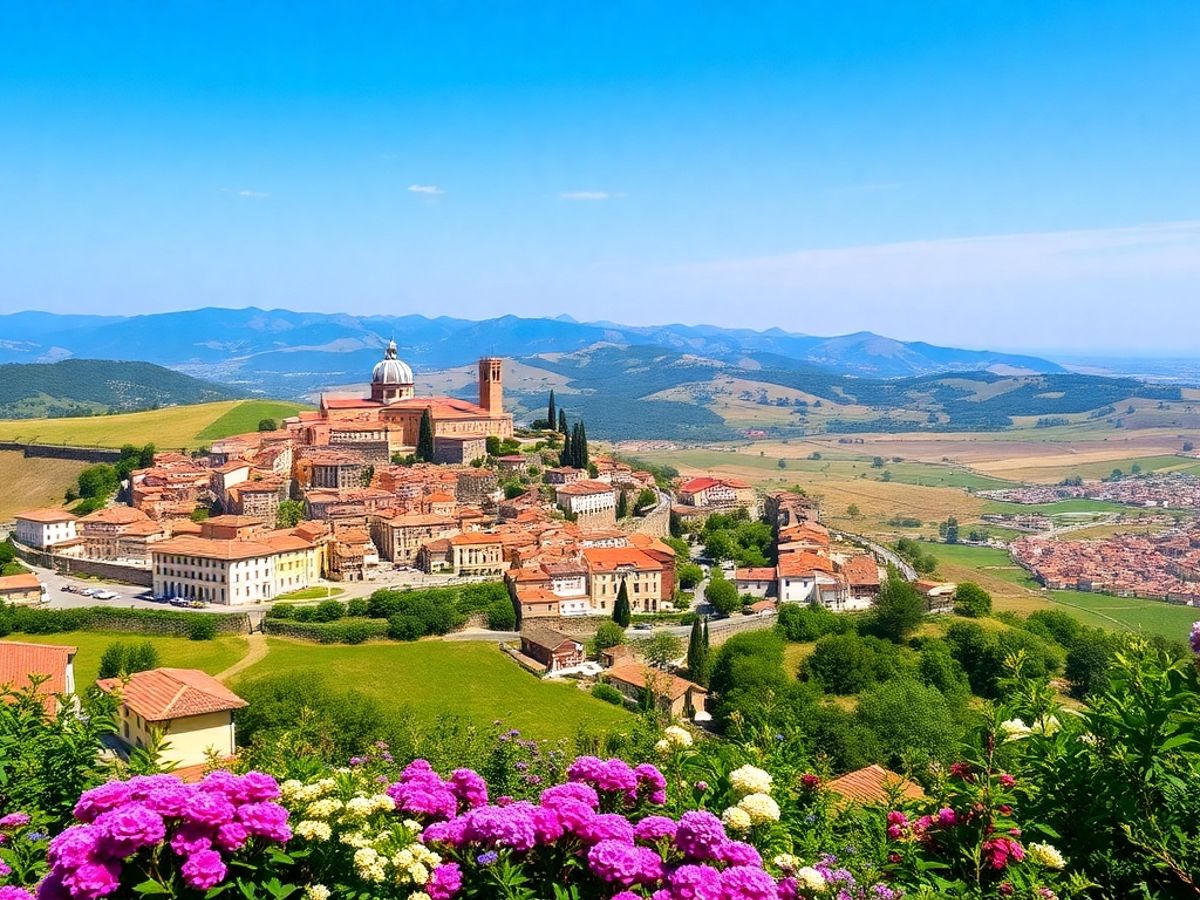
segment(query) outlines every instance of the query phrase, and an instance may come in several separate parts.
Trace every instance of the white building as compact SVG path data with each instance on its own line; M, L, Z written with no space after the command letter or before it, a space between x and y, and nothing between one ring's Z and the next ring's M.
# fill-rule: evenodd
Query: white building
M278 594L306 588L316 583L320 574L316 547L300 537L286 533L257 535L252 539L223 540L185 535L155 544L151 547L153 592L156 597L196 599L223 605L253 604L271 600Z
M15 539L25 546L38 549L48 549L60 544L75 541L77 537L77 517L65 510L51 509L34 509L16 515Z
M591 519L604 518L615 522L616 493L612 485L596 480L585 479L557 486L556 495L557 506L563 511L571 515Z

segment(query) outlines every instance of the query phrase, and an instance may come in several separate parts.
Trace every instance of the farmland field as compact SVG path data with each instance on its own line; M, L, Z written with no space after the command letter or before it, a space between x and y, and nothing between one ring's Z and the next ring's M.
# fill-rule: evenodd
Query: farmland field
M128 443L139 445L151 443L164 450L193 449L217 438L255 429L261 418L292 414L301 407L294 404L254 400L245 400L172 407L135 413L90 417L26 420L0 420L0 440L99 447L118 447Z
M975 581L992 593L997 611L1008 610L1025 614L1039 609L1054 608L1064 610L1085 624L1113 629L1159 635L1174 640L1184 640L1198 612L1195 608L1171 605L1161 601L1119 597L1079 591L1046 591L1038 584L1002 550L959 545L927 544L926 548L938 559L938 576L957 582Z
M151 642L158 651L160 666L200 669L211 674L217 674L230 666L245 654L247 647L247 638L243 636L223 635L208 641L193 641L184 637L178 637L109 632L77 631L42 635L13 634L4 639L32 643L76 646L78 651L75 661L76 689L83 690L95 681L101 657L106 647L115 642L134 643Z
M26 458L19 451L0 451L0 517L0 521L8 521L16 513L29 508L44 506L58 506L63 503L65 490L74 482L78 474L87 464L79 461L32 458Z
M498 719L535 739L572 738L581 725L597 729L612 729L630 721L624 710L593 698L569 683L543 682L523 670L489 642L427 640L411 643L371 643L355 646L316 645L269 637L267 658L241 673L237 682L279 672L303 672L325 680L335 687L352 687L374 697L392 709L411 708L418 716L431 719L441 712L455 711L482 725Z

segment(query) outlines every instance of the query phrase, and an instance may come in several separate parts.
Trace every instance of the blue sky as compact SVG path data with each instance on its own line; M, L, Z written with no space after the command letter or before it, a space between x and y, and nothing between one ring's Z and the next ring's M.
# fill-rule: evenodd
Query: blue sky
M905 339L997 348L1195 353L1200 254L1200 2L1035 2L545 3L29 3L0 5L0 310L139 312L216 305L486 317L508 312L642 323L682 321L831 334L867 329Z

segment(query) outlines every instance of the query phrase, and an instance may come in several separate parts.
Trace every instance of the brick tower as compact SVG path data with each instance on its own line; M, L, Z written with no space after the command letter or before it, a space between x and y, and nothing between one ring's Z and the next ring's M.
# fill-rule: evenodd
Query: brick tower
M479 398L479 405L489 412L497 415L503 412L502 359L498 357L484 357L479 360L478 368Z

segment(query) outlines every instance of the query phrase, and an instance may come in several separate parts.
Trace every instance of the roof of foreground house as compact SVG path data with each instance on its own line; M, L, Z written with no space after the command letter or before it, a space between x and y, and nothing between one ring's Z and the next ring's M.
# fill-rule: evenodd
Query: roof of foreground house
M97 679L97 685L107 692L119 691L124 704L147 721L158 722L242 708L248 704L215 678L198 669L159 668L133 674L126 682L119 678Z

